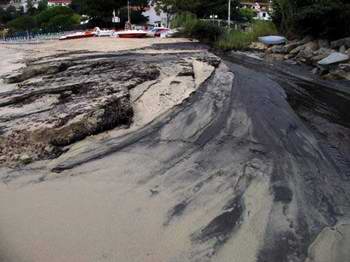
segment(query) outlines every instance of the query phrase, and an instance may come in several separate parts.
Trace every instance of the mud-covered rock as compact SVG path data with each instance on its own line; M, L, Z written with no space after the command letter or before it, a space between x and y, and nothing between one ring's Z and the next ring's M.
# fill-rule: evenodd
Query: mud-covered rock
M192 82L193 86L198 82L202 84L199 74L194 73L194 62L197 61L217 67L221 62L219 58L206 52L191 54L167 54L153 55L131 54L83 53L72 55L67 54L59 57L47 57L28 62L27 66L5 77L7 83L17 84L17 88L7 92L0 92L0 165L28 164L29 161L21 159L24 154L31 162L42 159L48 159L57 157L72 144L89 136L101 133L119 126L128 127L133 121L134 112L130 94L136 88L144 84L151 83L165 77L182 78Z

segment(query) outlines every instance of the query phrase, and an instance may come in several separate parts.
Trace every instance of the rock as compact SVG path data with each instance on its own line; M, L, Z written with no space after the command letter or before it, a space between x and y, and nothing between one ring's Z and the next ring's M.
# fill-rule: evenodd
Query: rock
M313 55L323 55L327 56L336 51L333 50L328 48L324 48L322 47L313 53L315 54Z
M284 55L282 54L267 54L265 58L268 61L283 61L284 59Z
M344 54L337 52L335 52L318 62L318 65L323 67L327 67L338 64L344 62L348 61L350 59L349 55Z
M313 41L313 37L311 36L307 36L305 37L301 40L299 42L300 45L303 45L311 41Z
M304 63L311 64L313 63L312 58L314 55L314 50L315 52L318 48L318 44L317 41L312 41L307 43L302 47L304 47L297 55L296 57L299 61Z
M316 55L311 57L311 60L312 64L317 65L318 62L327 57L327 55L322 55L323 54L319 55Z
M289 54L291 53L287 54L284 56L285 61L286 60L288 60L293 58L297 55L293 54Z
M271 52L275 54L284 54L288 53L286 48L284 47L286 46L280 45L275 45L271 48Z
M339 64L339 68L347 72L350 72L350 63L346 63L348 64Z
M289 53L294 49L298 47L300 44L297 42L293 42L286 44L284 47L286 52Z
M269 47L264 44L260 42L253 42L249 45L249 49L253 50L254 51L264 51Z
M319 39L318 42L319 47L322 48L329 48L330 46L330 42L328 40L324 39Z
M269 47L265 50L265 54L272 54L272 47Z
M290 51L290 54L297 55L301 50L305 49L305 46L303 45L301 45L297 47Z
M319 74L320 69L316 67L312 70L312 74L316 75Z
M305 44L304 45L305 49L312 50L310 51L315 51L319 49L319 46L318 41L311 41Z
M328 80L350 80L350 73L340 69L336 69L338 70L334 70L323 76L322 78Z
M344 53L345 54L347 50L346 51L346 47L347 46L343 45L339 48L339 52L341 53Z
M320 48L320 49L314 52L313 53L313 57L311 58L312 64L317 65L317 62L325 58L331 54L333 52L335 52L333 50L325 48Z
M132 123L134 113L132 95L136 92L143 96L147 86L153 86L153 82L163 82L164 88L168 89L168 78L180 82L184 89L191 90L204 82L221 62L220 58L205 52L185 54L160 54L155 57L151 55L127 54L131 58L124 56L115 56L107 53L91 55L86 53L60 56L60 63L56 57L47 57L28 63L26 67L19 70L10 80L21 87L0 94L0 156L4 165L15 166L20 163L27 163L39 160L51 159L57 157L74 143L92 135L98 134L121 126L126 128Z
M32 157L31 157L27 154L22 154L21 156L20 154L19 160L22 164L26 165L31 163L32 161Z
M345 46L348 48L350 48L350 37L346 37L348 38L345 38L334 41L331 42L331 48L337 49L338 48L339 48L344 45Z

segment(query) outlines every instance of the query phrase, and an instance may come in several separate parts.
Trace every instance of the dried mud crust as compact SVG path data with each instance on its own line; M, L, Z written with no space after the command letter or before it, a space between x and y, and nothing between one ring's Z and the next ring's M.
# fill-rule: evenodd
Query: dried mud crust
M129 91L152 81L158 81L164 72L169 75L178 71L189 73L185 75L195 78L192 63L188 61L190 54L154 55L147 55L127 53L78 53L27 60L26 66L11 74L3 77L3 81L7 84L16 84L16 89L0 93L0 165L11 166L37 160L54 158L58 156L64 151L66 146L90 136L112 129L119 126L129 127L133 120L134 112ZM219 59L201 54L196 54L198 61L203 62L217 66Z

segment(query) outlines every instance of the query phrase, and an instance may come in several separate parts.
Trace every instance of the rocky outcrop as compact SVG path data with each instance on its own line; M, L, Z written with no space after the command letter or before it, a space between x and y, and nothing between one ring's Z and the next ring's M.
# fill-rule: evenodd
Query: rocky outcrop
M339 67L339 64L344 63L350 60L350 37L331 42L325 39L320 39L316 40L311 37L306 37L301 40L294 40L284 45L265 46L265 48L256 49L252 48L259 45L254 43L250 46L252 51L261 51L265 53L264 57L269 61L278 60L276 61L289 60L294 63L305 64L316 67L311 71L315 74L318 74L328 79L349 79L350 77L349 72L346 71Z
M122 55L100 53L94 54L84 53L55 57L47 57L34 61L28 62L27 66L9 75L4 76L4 82L18 85L13 91L0 92L0 165L7 165L26 164L36 160L57 157L72 144L87 137L121 126L127 127L133 122L134 110L130 95L130 91L155 81L159 82L165 77L173 79L173 88L185 82L190 84L181 86L192 90L196 84L200 85L205 81L207 76L202 76L194 69L203 64L213 68L218 66L221 60L214 56L198 53L193 56L187 54L155 55L120 54ZM162 96L162 103L169 104L167 96Z

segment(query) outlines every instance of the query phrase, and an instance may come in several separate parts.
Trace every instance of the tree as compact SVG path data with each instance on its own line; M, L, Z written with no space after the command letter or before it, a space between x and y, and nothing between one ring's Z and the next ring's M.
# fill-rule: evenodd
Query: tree
M33 15L38 12L37 11L37 10L34 6L33 0L27 0L27 14L29 15Z
M248 8L242 8L239 10L240 16L240 20L242 20L246 22L252 22L254 18L257 14L255 10Z
M36 26L36 22L34 18L30 16L26 15L27 16L21 16L9 22L8 25L9 28L14 31L32 31Z
M47 9L48 5L48 0L41 0L38 4L38 11L41 12Z
M316 37L323 37L332 39L344 37L350 35L350 26L349 22L350 12L350 4L348 0L292 0L294 1L286 0L274 0L273 3L274 10L273 19L283 33L291 35L312 35Z
M51 7L39 13L36 17L37 24L39 28L50 31L57 31L70 30L79 25L80 23L80 15L76 14L71 8L63 6L59 6L55 7Z

